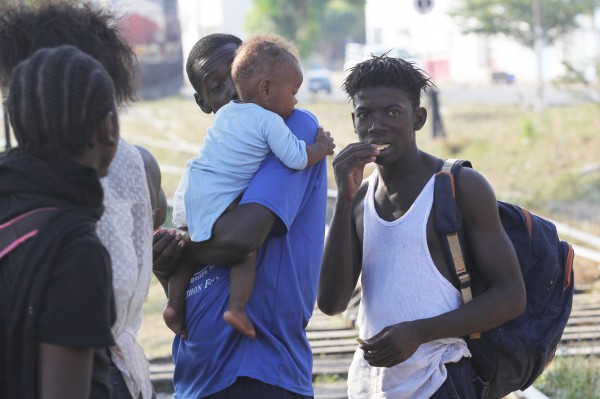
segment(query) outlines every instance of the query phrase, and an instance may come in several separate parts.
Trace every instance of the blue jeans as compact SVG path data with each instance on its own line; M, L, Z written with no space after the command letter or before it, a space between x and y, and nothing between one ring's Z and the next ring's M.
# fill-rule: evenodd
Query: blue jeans
M209 396L203 399L288 399L313 399L309 396L306 396L291 392L279 387L268 384L258 380L246 377L238 377L234 384L219 392Z
M432 395L430 399L485 399L487 395L488 384L479 378L474 371L470 362L470 358L464 358L456 363L448 363L445 365L447 370L447 379L437 391Z

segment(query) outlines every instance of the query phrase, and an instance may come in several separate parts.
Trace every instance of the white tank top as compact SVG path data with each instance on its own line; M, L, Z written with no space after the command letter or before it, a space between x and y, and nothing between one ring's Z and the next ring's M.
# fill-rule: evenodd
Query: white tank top
M357 322L362 339L370 338L386 327L397 323L436 316L458 308L463 304L460 293L437 269L430 255L427 243L426 228L433 201L434 177L430 179L408 211L400 218L391 222L381 219L376 212L374 202L374 189L377 182L377 170L371 176L364 204L364 233L361 283L362 293ZM422 344L411 358L391 368L370 367L363 357L363 351L358 347L349 371L348 393L350 398L395 398L425 399L430 397L446 379L445 363L456 362L463 357L471 357L464 340L460 338L448 338Z

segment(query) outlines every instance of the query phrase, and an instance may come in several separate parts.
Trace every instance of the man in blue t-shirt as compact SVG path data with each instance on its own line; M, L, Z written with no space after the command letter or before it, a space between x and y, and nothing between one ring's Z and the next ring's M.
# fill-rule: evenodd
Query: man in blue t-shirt
M220 217L214 227L211 239L200 243L188 242L161 229L155 236L155 265L155 273L164 282L181 254L189 260L200 262L188 288L186 303L186 320L187 340L176 337L173 346L175 397L180 398L312 398L312 353L304 331L314 308L324 239L327 182L325 161L301 171L290 170L271 154L258 171L236 208ZM195 91L196 102L205 113L215 112L226 103L237 97L230 75L231 61L240 42L235 36L218 34L204 37L193 47L187 62L187 72ZM221 316L227 307L229 291L229 263L258 248L255 289L247 306L247 312L256 329L256 339L251 340L227 325ZM285 120L288 127L299 139L313 143L319 126L316 118L307 111L296 110Z

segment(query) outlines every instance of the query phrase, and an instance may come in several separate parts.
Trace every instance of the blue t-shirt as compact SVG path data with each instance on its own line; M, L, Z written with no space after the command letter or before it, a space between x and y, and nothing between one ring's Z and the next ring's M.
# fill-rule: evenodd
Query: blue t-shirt
M242 335L222 320L229 298L229 267L216 265L200 265L192 278L186 296L186 317L187 341L176 337L173 346L175 398L199 398L221 391L234 383L237 377L245 376L304 395L313 395L312 382L312 354L305 330L314 309L324 240L327 184L325 161L300 171L287 168L271 153L244 193L241 203L258 203L269 209L279 218L272 231L258 251L255 287L245 311L256 327L257 336L254 341ZM288 127L300 139L310 144L314 142L318 125L316 118L306 111L297 110L285 120Z

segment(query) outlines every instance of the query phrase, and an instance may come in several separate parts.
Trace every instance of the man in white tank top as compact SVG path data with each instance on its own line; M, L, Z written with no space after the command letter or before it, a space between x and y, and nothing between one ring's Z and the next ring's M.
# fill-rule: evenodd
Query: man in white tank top
M333 164L339 191L326 243L319 286L318 305L324 313L332 315L345 311L360 276L362 293L357 322L363 342L357 348L349 373L348 395L352 398L456 398L467 399L484 397L486 384L477 377L470 364L470 352L461 337L493 328L521 314L525 308L525 290L514 249L499 220L494 192L483 176L471 168L460 168L459 206L462 212L465 234L476 265L488 286L464 307L443 256L440 242L433 225L433 176L441 167L442 160L417 149L416 136L427 120L427 111L420 106L420 94L433 84L427 75L411 63L383 55L357 64L349 73L343 87L353 102L353 123L360 142L349 145L337 155ZM376 171L363 182L363 174L366 164L375 162Z

